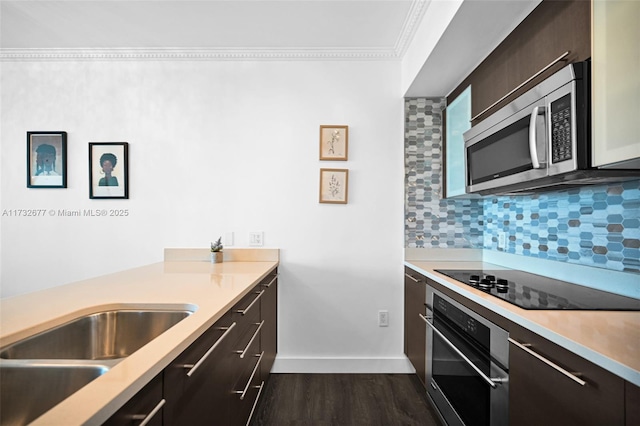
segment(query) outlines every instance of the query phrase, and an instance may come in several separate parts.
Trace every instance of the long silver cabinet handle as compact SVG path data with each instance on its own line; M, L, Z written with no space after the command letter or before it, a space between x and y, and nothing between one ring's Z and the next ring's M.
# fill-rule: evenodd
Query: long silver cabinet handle
M221 328L226 330L222 335L209 349L195 364L185 364L181 367L191 369L187 372L187 376L191 377L192 375L197 369L216 348L227 336L236 325L236 322L234 322L228 327Z
M409 274L405 273L405 277L406 277L417 283L421 282L419 281L421 280L417 279Z
M255 409L257 405L264 386L264 382L263 380L259 386L255 386L255 388L259 389L255 400L252 407L249 417L247 421L246 426L249 426L251 422Z
M471 366L478 375L488 384L493 388L497 388L497 383L502 383L504 380L500 378L492 379L487 376L470 360L451 342L423 315L419 313L419 315L432 330L452 349L467 363Z
M551 67L569 55L570 51L563 52L564 53L534 74L515 88L492 104L481 112L469 120L474 121L479 117L483 115L488 111L521 88Z
M259 357L259 358L244 389L242 391L238 390L233 392L241 395L239 400L243 400L250 386L252 380L256 373L256 372L260 365L262 358L264 354L263 350L259 355L255 355Z
M142 422L138 425L141 426L146 426L158 412L163 406L166 402L166 400L162 399L153 409L152 411L145 415L134 415L132 416L132 420L142 420Z
M524 351L538 359L559 372L577 383L582 386L586 386L586 381L582 380L573 373L570 372L561 367L529 348L530 344L526 344L520 343L510 337L509 336L508 341Z
M276 280L278 278L278 274L277 273L269 283L264 285L265 288L269 288Z
M263 319L260 323L256 323L258 326L254 334L244 349L244 350L240 351L240 350L236 351L236 353L240 354L240 358L244 358L245 355L254 340L259 334L262 327L264 323Z
M261 290L260 292L257 292L258 296L244 309L241 309L235 311L240 314L245 315L251 308L260 298L264 294L265 290Z

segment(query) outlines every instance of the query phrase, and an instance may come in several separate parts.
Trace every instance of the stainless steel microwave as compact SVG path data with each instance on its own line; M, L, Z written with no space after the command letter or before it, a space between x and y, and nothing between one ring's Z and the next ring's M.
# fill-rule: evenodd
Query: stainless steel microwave
M464 133L466 174L466 193L493 194L502 194L541 190L543 188L553 188L610 182L636 178L640 178L640 170L600 169L592 167L591 114L591 73L590 60L568 65Z

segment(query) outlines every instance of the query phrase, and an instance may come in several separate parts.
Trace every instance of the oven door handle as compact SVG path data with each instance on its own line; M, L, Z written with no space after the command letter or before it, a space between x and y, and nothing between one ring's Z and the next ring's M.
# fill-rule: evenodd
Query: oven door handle
M419 313L419 315L432 330L452 349L468 364L472 367L477 374L488 384L493 388L497 388L497 383L501 383L504 379L496 378L498 379L492 379L484 374L470 359L466 356L450 341L423 315Z

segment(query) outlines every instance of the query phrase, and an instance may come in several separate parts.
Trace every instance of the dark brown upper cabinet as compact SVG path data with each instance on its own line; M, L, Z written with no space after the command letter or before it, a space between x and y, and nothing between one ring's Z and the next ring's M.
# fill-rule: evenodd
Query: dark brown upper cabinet
M520 24L447 98L448 105L470 84L472 88L472 125L476 124L569 63L582 61L591 58L591 2L583 0L544 0Z

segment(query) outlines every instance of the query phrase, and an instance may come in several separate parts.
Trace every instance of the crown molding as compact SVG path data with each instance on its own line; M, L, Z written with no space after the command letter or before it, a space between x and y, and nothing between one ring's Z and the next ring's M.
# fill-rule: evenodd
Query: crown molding
M394 49L322 49L224 49L202 48L68 48L20 49L12 48L10 49L0 49L0 61L6 62L11 61L98 61L102 60L129 61L147 60L152 61L171 60L202 61L237 60L395 60L400 59Z
M309 48L303 49L281 48L222 48L200 47L172 48L157 47L153 48L137 47L113 48L109 47L91 48L0 48L0 62L39 61L192 61L238 61L261 60L295 61L306 60L335 60L380 61L401 59L408 48L427 9L432 0L412 0L410 8L394 47L354 48Z
M411 43L424 16L432 0L413 0L408 14L395 46L395 53L398 58L402 58Z

